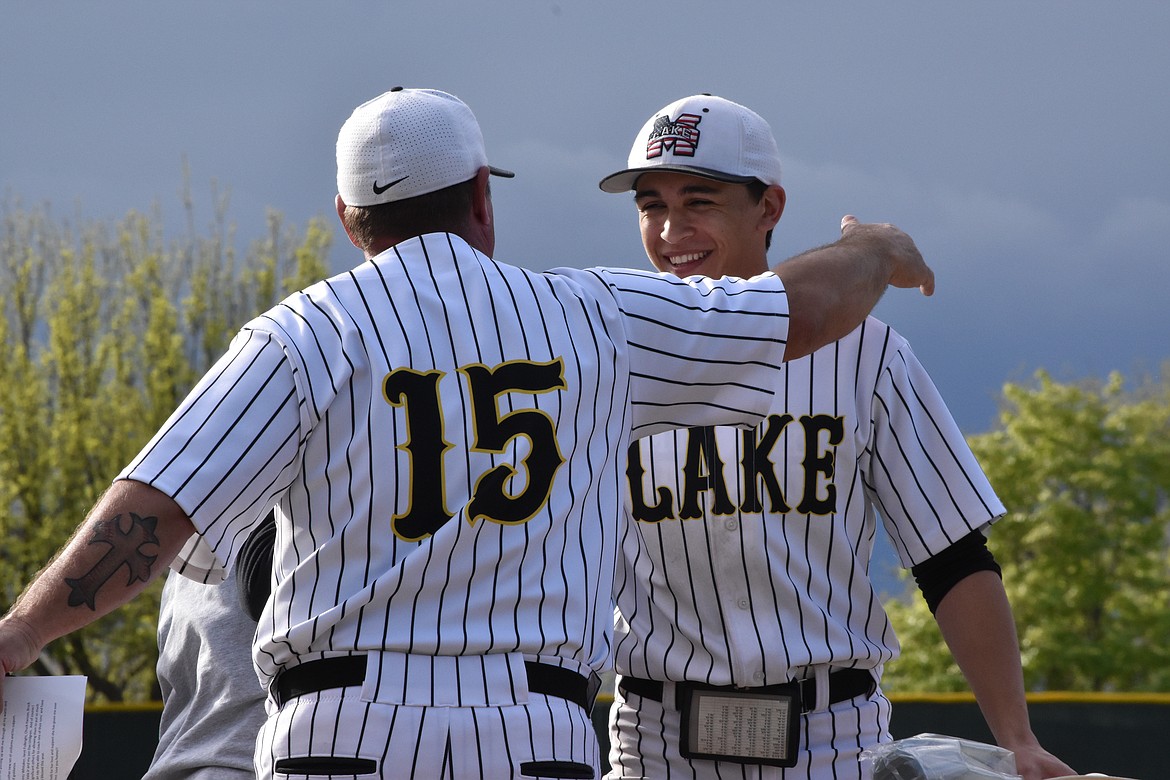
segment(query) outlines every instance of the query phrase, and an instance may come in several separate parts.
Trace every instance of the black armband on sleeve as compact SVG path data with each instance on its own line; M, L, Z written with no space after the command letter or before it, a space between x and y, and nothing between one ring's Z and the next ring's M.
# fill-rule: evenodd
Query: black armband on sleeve
M276 531L274 513L270 511L259 527L254 530L242 547L237 557L235 571L241 607L257 622L270 595L274 543Z
M986 538L980 531L974 531L934 556L911 568L912 573L932 615L936 612L938 606L950 590L961 580L978 571L988 570L1002 576L1001 569L986 545Z

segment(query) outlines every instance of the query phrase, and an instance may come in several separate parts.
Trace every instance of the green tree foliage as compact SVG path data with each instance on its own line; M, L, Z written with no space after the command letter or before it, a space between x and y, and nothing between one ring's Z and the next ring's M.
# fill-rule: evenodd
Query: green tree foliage
M1009 512L991 531L988 544L1003 568L1005 585L1016 616L1027 690L1118 691L1170 691L1170 363L1159 380L1147 380L1137 391L1126 391L1121 375L1113 374L1107 381L1062 384L1040 371L1033 386L1006 384L998 430L970 438L973 449ZM966 690L965 682L955 667L921 598L891 606L891 614L904 648L903 657L891 664L886 682L893 690Z
M42 209L26 209L8 202L0 204L0 438L0 535L5 541L0 580L0 611L6 611L26 583L50 560L116 475L143 446L224 348L240 325L287 294L326 276L331 233L322 219L311 220L303 233L285 224L276 212L267 214L267 235L239 258L222 220L227 201L220 201L210 234L199 237L190 226L186 238L165 242L160 217L131 213L114 225L88 223L76 229ZM84 630L50 644L32 670L41 673L87 675L96 700L140 700L157 695L154 675L159 580L140 598Z

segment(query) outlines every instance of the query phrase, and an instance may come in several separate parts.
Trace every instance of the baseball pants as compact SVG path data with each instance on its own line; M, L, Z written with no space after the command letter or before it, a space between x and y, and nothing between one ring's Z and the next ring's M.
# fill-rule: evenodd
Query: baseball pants
M600 776L600 746L589 713L578 704L557 696L514 689L507 674L494 669L465 686L471 680L466 670L484 666L477 657L450 660L451 669L430 669L418 676L393 659L384 663L377 678L382 683L333 688L297 695L278 706L270 699L268 717L257 740L255 766L259 780L309 780L347 778L358 780L442 780L596 778ZM523 660L509 659L513 671L523 676ZM398 684L384 684L390 678Z

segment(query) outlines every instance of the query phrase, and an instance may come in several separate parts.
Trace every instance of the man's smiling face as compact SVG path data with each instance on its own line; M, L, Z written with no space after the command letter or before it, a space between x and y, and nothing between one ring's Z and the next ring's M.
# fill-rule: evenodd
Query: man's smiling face
M635 186L635 197L644 249L655 268L681 276L702 275L713 278L725 276L750 277L768 270L765 241L766 235L775 225L783 208L783 189L773 188L757 202L746 184L729 183L677 172L649 172L639 177Z

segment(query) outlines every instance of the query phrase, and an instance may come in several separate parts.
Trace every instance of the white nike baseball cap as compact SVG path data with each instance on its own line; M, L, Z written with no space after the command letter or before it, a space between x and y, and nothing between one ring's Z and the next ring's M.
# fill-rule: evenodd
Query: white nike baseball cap
M678 100L655 112L638 133L629 154L626 168L602 179L598 186L605 192L618 193L633 189L639 175L653 171L679 172L727 182L745 183L755 179L769 185L780 185L781 166L777 146L769 124L755 112L737 103L710 94L700 94Z
M470 108L455 96L438 90L397 87L355 108L340 130L336 147L338 192L345 203L351 206L369 206L403 200L435 191L470 180L487 161L481 129ZM515 173L489 166L491 174L511 178Z

